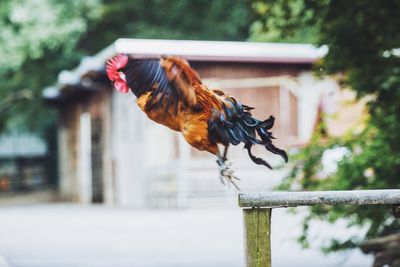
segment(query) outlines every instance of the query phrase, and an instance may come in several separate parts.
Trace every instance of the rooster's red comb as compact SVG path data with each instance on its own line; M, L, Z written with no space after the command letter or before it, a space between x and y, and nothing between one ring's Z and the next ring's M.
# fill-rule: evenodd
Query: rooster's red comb
M111 81L114 81L118 76L119 78L118 70L126 66L126 65L128 61L128 56L125 54L120 54L108 60L106 64L106 70L108 77Z

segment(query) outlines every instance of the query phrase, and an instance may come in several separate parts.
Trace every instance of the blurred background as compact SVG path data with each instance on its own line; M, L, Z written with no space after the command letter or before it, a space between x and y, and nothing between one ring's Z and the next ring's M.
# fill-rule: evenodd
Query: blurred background
M133 0L129 1L83 0L66 1L50 0L2 0L0 4L0 186L0 267L90 266L244 266L242 215L237 205L237 190L220 184L215 158L207 153L194 150L177 134L149 120L136 105L134 96L119 94L105 77L104 62L119 52L141 57L172 54L184 56L199 73L206 85L220 89L240 99L242 103L255 107L254 115L262 120L273 114L277 119L273 130L277 145L286 149L291 156L288 164L260 149L254 150L276 167L273 171L254 165L241 147L231 148L229 154L242 191L387 189L399 187L400 151L398 140L400 129L400 42L398 13L400 1L348 1L214 0ZM272 222L272 253L274 266L400 266L399 221L393 218L389 207L337 206L274 210Z

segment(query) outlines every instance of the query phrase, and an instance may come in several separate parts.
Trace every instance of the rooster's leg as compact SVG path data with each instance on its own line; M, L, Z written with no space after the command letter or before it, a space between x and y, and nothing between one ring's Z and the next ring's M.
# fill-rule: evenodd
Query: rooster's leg
M234 175L233 171L229 168L231 164L227 160L227 156L228 146L225 146L224 151L222 156L218 151L217 156L217 164L219 165L220 175L220 179L222 184L225 184L225 180L229 182L238 190L240 190L238 186L236 184L234 180L240 180Z

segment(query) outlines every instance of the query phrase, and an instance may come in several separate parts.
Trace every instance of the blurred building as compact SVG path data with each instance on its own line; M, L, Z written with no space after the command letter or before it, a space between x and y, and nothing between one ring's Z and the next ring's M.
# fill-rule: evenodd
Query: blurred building
M46 161L48 154L47 145L44 140L36 136L28 134L9 134L0 136L0 195L4 195L4 193L12 193L32 191L48 188L52 184L47 167Z
M289 149L294 146L307 142L311 136L318 118L319 107L323 93L337 90L337 83L331 79L317 79L311 73L312 64L325 54L325 49L303 44L280 44L233 42L121 39L93 57L84 58L76 70L60 72L57 86L46 88L43 93L44 97L59 110L58 135L60 176L59 186L62 198L84 203L101 202L118 205L139 207L182 206L235 194L235 191L220 185L215 156L203 152L195 151L176 133L149 120L138 108L133 94L122 94L113 89L105 74L104 65L108 58L119 53L125 53L138 58L166 55L180 55L186 58L199 73L205 84L212 88L219 88L238 98L241 102L256 108L253 114L261 120L273 114L277 120L273 130L278 145ZM251 162L244 150L240 147L228 151L236 174L242 180L239 184L243 190L252 191L268 190L282 178L285 169L270 171ZM282 164L281 158L270 155L260 148L254 151L277 166Z

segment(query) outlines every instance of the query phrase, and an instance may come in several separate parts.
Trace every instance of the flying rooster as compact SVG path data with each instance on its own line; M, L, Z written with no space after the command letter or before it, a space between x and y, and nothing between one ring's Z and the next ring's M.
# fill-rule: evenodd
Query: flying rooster
M274 146L272 142L273 136L269 130L273 127L275 118L271 116L267 119L262 121L251 116L252 107L242 104L233 97L226 94L220 90L210 89L203 84L198 73L190 67L189 63L182 58L175 56L162 57L158 59L134 59L124 54L120 54L108 60L106 64L106 70L108 77L116 89L123 93L132 92L137 98L137 103L142 110L150 119L182 134L185 140L198 150L204 150L216 155L220 173L221 182L224 183L224 179L232 184L238 189L235 180L239 180L234 175L227 160L227 151L230 144L235 145L243 143L251 160L257 164L273 169L266 161L253 155L251 151L253 145L262 145L270 152L280 155L287 163L288 159L286 152ZM222 145L224 149L223 153L220 152L218 145Z

